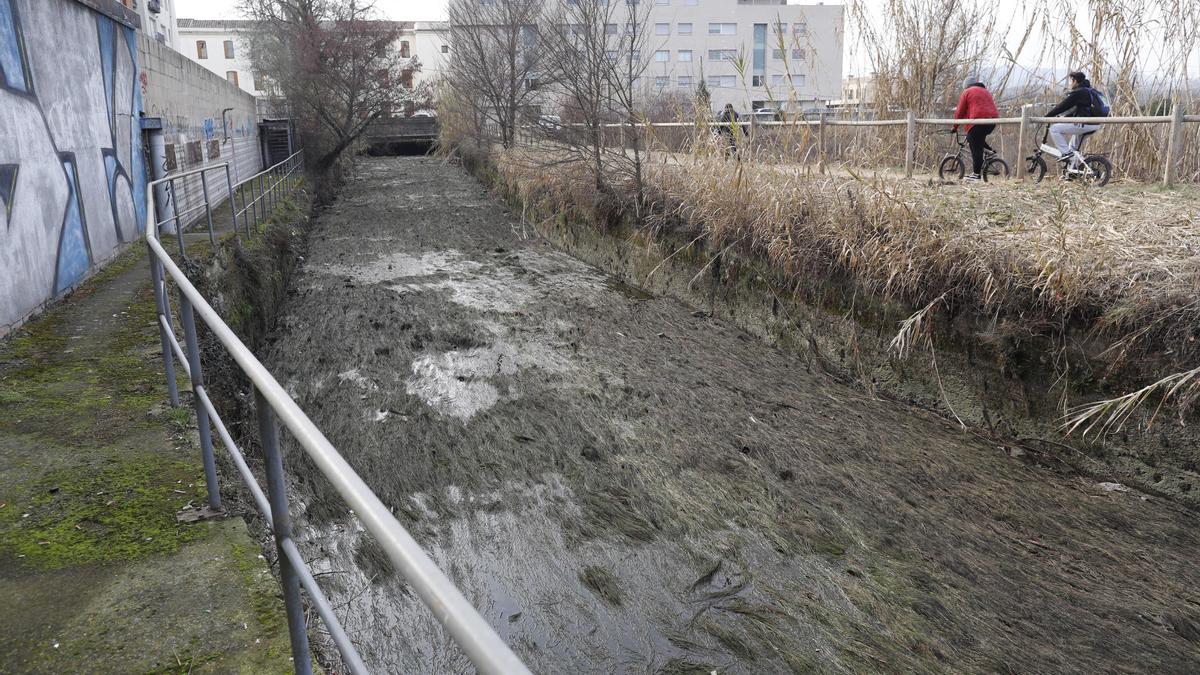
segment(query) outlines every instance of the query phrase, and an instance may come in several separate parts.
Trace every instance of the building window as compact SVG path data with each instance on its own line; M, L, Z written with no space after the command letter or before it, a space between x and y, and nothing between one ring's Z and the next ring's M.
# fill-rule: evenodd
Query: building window
M232 40L226 40L223 43L224 55L226 59L234 59L235 55L234 44Z
M669 50L656 50L654 54L654 60L657 62L668 62L670 53Z
M670 4L670 0L655 0L655 5L665 6Z
M699 4L699 0L684 0L683 4L686 6L696 6Z
M692 50L678 50L678 60L681 62L692 62Z
M655 35L666 36L670 35L670 23L654 23L654 29Z
M805 75L792 75L790 82L791 85L796 88L800 88L804 86L805 82ZM785 76L776 74L772 76L772 86L780 86L789 82Z
M765 77L762 75L752 75L752 87L760 87L765 86Z
M785 49L772 49L772 60L783 60L785 57Z
M410 43L406 40L400 42L400 54L401 58L410 58Z
M688 36L692 35L692 23L678 23L678 35L683 36Z
M445 54L449 53L450 49L449 45L442 45L441 48L441 53Z
M616 50L612 50L610 49L605 52L607 60L611 63L615 63L617 60L617 54Z
M262 73L256 71L252 71L252 82L253 86L256 91L263 91L267 89L266 80Z
M400 84L405 89L413 89L413 70L409 69L403 69L401 73ZM536 83L528 85L530 89L536 88Z
M196 45L197 59L207 59L208 57L207 46L206 41L202 40L197 40Z
M807 35L807 28L806 23L794 23L793 26L793 34L797 36L803 36Z
M693 85L693 80L691 76L679 76L677 81L680 88L691 88Z
M802 48L793 48L791 56L793 60L800 61L805 60L806 56L805 50Z
M722 50L708 50L708 57L709 61L732 61L736 60L737 56L736 50L728 49Z
M711 88L731 88L736 87L736 76L732 75L717 75L715 76L708 76L706 79L707 86Z
M737 23L708 23L708 34L713 35L735 35Z
M234 70L230 70L232 71L227 71L226 75L227 81L237 86L239 85L238 73Z
M611 36L618 34L618 24L613 23L609 23L605 25L605 30L606 34Z
M658 89L662 89L668 87L670 83L670 76L655 76L655 87Z

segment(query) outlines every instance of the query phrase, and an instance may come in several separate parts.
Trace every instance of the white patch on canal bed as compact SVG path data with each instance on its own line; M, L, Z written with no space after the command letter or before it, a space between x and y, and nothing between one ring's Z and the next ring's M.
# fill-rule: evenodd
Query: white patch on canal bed
M556 353L552 347L535 343L525 343L518 346L502 340L490 346L423 355L414 360L411 367L414 375L406 381L406 392L420 398L440 413L465 420L505 399L517 398L512 391L504 395L488 380L499 376L516 374L520 371L537 368L554 372L564 370L567 362Z

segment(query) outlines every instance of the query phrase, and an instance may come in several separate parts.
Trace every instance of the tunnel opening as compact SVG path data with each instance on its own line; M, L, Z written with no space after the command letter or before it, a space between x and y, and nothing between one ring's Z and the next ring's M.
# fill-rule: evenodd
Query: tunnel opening
M437 144L436 140L427 140L395 141L373 143L368 146L366 155L374 156L422 156L432 154Z

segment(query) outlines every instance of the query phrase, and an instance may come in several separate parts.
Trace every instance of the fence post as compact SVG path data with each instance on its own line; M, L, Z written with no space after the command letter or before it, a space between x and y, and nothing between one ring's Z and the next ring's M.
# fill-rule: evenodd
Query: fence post
M171 179L169 183L170 200L172 204L173 214L173 218L175 223L177 242L181 258L186 259L186 254L183 239L183 231L180 220L178 205L178 197L175 180Z
M915 160L916 148L916 118L914 112L908 111L906 115L906 140L905 163L905 174L906 178L912 178Z
M286 554L282 542L291 538L290 516L277 429L272 408L256 387L255 396L270 506L272 512L273 534L276 545L290 636L294 672L309 675L312 670L304 613L300 592L299 577Z
M195 409L207 486L208 501L211 508L215 510L221 510L221 503L216 471L209 417L201 398L204 386L198 340L192 304L181 288L179 292L181 322L184 329L186 354L189 364Z
M826 113L819 113L818 136L818 163L819 173L823 175L826 171Z
M225 164L225 170L227 185L227 191L231 213L231 227L236 237L238 232L237 211L235 199L235 193L229 165Z
M165 319L169 321L170 316L165 299L165 290L163 282L163 272L161 262L151 248L149 253L153 288L156 306L156 318L158 325L163 356L164 368L169 396L169 400L172 407L179 407L179 400L174 365L174 353L171 347L168 334L162 320Z
M1029 127L1031 123L1031 105L1027 104L1022 106L1017 145L1017 156L1016 177L1019 181L1025 178L1027 171L1027 166L1023 154L1026 140L1029 135Z
M1182 131L1184 116L1182 101L1179 97L1174 97L1171 102L1171 119L1165 159L1165 164L1163 176L1163 181L1165 185L1169 186L1174 184L1177 178L1177 168L1182 142Z
M202 192L205 204L205 208L210 244L215 244L215 237L212 218L212 212L206 175L203 169L200 173L202 185Z

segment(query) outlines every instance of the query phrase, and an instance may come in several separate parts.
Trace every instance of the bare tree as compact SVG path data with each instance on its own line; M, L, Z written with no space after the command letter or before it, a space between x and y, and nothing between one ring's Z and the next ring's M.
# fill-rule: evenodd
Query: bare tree
M977 0L886 0L881 7L863 0L852 0L849 5L851 19L856 24L861 45L866 50L876 76L877 99L882 108L895 107L922 113L929 113L952 106L958 95L963 77L970 71L978 72L985 65L995 64L1003 51L1003 39L1009 30L998 25L994 3Z
M448 82L457 94L457 103L473 107L476 116L486 124L494 124L504 148L512 146L523 110L537 100L541 73L541 52L537 47L537 33L545 4L544 0L451 0L448 9L451 41L454 46L449 66Z
M642 159L645 116L640 108L645 100L641 78L646 68L646 26L648 7L639 6L636 1L619 3L606 0L573 0L548 11L539 36L550 93L560 103L566 126L544 129L543 138L557 149L548 156L555 161L586 162L598 193L613 195L611 180L628 178L633 180L638 203L642 200ZM622 142L615 146L612 142L618 124Z
M429 99L429 91L403 86L421 66L415 58L402 54L397 47L399 24L380 20L372 0L240 0L243 14L258 23L249 36L251 58L256 70L267 75L286 100L308 148L316 154L310 167L320 174L327 173L376 119L409 102Z

